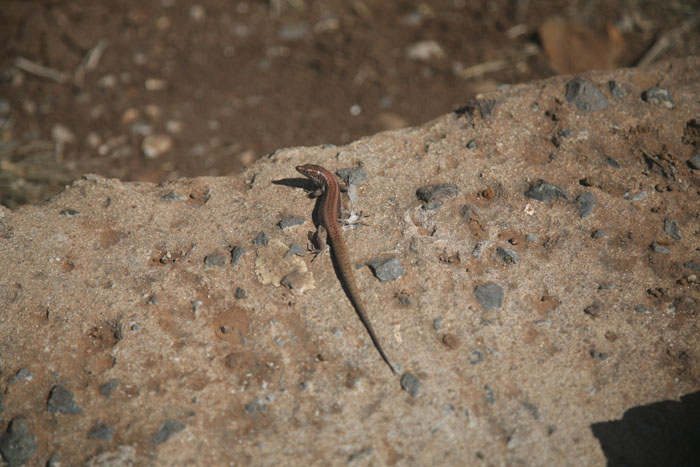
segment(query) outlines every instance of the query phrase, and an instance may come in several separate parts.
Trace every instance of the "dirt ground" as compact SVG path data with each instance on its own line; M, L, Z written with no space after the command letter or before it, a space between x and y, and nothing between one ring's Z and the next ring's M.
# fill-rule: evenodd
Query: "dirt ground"
M502 85L544 78L556 73L635 65L675 57L699 54L698 1L494 1L438 0L423 2L370 0L342 1L281 0L238 2L213 0L196 3L175 0L102 2L5 0L0 11L0 202L10 207L46 198L83 173L91 172L124 180L161 181L181 176L221 175L242 169L260 156L279 148L323 144L341 145L381 130L420 124L456 108L478 94Z

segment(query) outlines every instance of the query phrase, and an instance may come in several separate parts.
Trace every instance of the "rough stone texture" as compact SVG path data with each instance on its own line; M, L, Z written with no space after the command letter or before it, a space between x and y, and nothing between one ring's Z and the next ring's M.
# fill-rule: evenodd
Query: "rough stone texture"
M605 465L610 446L632 466L639 451L614 425L599 425L669 399L675 417L696 409L693 395L700 387L699 283L695 272L683 265L700 263L698 214L700 175L686 164L700 142L688 122L700 115L700 60L688 58L646 69L587 74L586 78L611 98L606 82L613 80L630 88L630 94L593 113L579 110L564 98L568 76L508 88L485 97L497 103L487 121L477 112L446 115L421 127L378 134L343 147L291 148L271 154L237 177L180 179L162 186L86 176L47 203L0 211L0 390L3 394L0 433L15 416L23 415L38 445L30 465L44 465L53 454L67 465L99 464L113 458L139 465L342 465L352 461L365 465ZM370 179L359 187L355 208L371 214L370 223L343 230L355 265L379 257L397 257L407 273L395 282L379 282L365 265L355 272L375 330L392 362L421 384L415 396L405 391L380 358L344 294L327 255L290 262L284 256L292 244L305 244L310 224L282 230L277 223L291 216L310 219L313 204L293 166L311 161L335 170L362 164ZM460 195L428 210L415 195L419 186L454 183ZM49 413L45 407L52 387L68 387L82 408L82 414ZM501 309L484 310L473 295L474 288L485 283L499 284L505 292ZM570 196L543 203L523 195L537 179L546 179ZM239 245L248 251L235 266L206 267L205 257ZM674 109L642 101L641 91L657 85L671 90ZM597 199L595 215L581 219L574 199L586 190ZM280 278L305 275L310 280L295 294L279 284ZM87 434L101 423L115 428L109 441L90 440ZM678 224L681 240L669 240L662 226L668 217ZM515 252L520 261L507 264L496 254L497 247ZM30 367L35 378L8 384L22 367ZM594 317L583 310L596 301L604 311ZM552 138L564 127L572 133L555 145ZM659 255L648 247L656 241L671 252ZM163 424L183 428L161 437ZM463 206L473 206L478 216L462 216ZM253 242L264 231L270 242ZM256 270L257 259L264 258L265 269Z

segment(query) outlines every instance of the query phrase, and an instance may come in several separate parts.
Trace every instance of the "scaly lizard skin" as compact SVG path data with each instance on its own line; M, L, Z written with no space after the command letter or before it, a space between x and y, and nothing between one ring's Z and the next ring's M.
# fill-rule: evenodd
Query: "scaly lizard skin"
M372 341L382 358L394 373L398 374L382 348L367 316L365 307L360 297L359 291L352 271L349 253L343 238L340 225L338 221L341 215L342 203L340 193L340 185L332 173L320 166L311 164L296 166L296 170L313 181L317 188L315 195L321 194L321 198L316 211L318 226L316 236L317 246L321 251L325 249L326 240L329 241L342 284L348 297L369 334Z

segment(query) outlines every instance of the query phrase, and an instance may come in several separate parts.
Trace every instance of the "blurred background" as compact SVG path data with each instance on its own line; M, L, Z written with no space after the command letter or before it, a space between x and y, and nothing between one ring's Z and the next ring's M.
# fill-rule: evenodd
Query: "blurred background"
M265 154L283 147L346 143L380 131L421 124L461 106L480 93L496 90L501 86L544 78L554 74L639 65L700 53L700 1L621 0L617 1L576 0L434 0L430 1L344 0L200 0L127 0L98 2L81 0L1 0L0 23L0 203L10 208L46 199L86 172L128 180L159 182L180 176L225 175L241 169Z

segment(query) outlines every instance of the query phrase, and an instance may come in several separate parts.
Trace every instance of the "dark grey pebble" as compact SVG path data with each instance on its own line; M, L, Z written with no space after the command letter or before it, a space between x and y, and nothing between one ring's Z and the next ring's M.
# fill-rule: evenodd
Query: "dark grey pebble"
M192 307L194 317L196 318L199 311L199 309L203 303L202 301L198 300L194 300L190 302Z
M76 210L72 209L64 209L60 211L60 215L66 216L68 217L72 217L80 214L80 212Z
M279 221L278 225L281 229L285 230L297 226L302 225L306 222L304 218L296 217L289 217Z
M0 413L3 412L4 408L3 407L3 394L4 393L0 392Z
M601 303L597 302L595 302L590 305L584 308L584 313L585 313L595 318L595 317L599 316L602 311L602 307Z
M234 293L234 297L237 299L243 299L247 298L247 296L245 291L243 288L237 287Z
M484 353L480 350L476 349L471 351L468 361L471 365L476 365L482 362L485 358Z
M576 198L578 208L581 219L590 216L593 212L593 208L597 203L595 196L590 192L584 192Z
M488 246L488 241L484 240L477 243L472 251L472 256L478 259L479 259L481 255L483 252L484 248Z
M597 88L592 82L582 77L577 77L566 84L566 93L565 97L568 103L575 105L579 110L586 111L594 111L606 108L608 104L607 98Z
M471 150L476 149L476 143L474 139L472 139L467 143L466 148Z
M502 287L494 283L489 283L476 287L474 290L474 295L476 299L482 306L485 310L500 309L504 298L504 293Z
M637 193L633 194L629 192L623 194L623 198L625 198L629 200L630 201L638 201L642 200L646 196L647 192L648 191L644 190Z
M61 467L62 464L60 456L59 457L57 453L53 453L49 459L46 465L46 467Z
M526 411L536 420L539 420L538 408L536 405L526 402L521 402L521 404Z
M493 405L495 404L495 393L493 389L488 385L485 385L484 388L486 401L490 404Z
M169 192L162 196L162 200L166 201L167 202L179 201L187 199L187 197L178 195L173 191L169 191Z
M110 441L112 437L115 427L105 424L101 424L91 430L88 434L88 439L103 440Z
M630 90L628 86L624 84L618 83L613 80L607 82L610 90L611 94L617 98L621 99L625 97L629 94Z
M618 162L614 159L610 157L606 157L605 160L606 163L612 167L618 169L620 169L620 166Z
M216 254L213 254L205 256L204 261L205 265L209 267L218 267L224 269L228 261L226 257L222 255Z
M76 404L73 393L60 384L55 386L51 389L47 404L47 408L50 413L59 413L75 415L83 413L82 409Z
M422 209L426 211L433 211L438 209L444 205L444 203L440 200L434 200L422 206Z
M417 197L426 203L438 200L442 201L451 199L455 197L459 194L459 188L454 184L436 184L420 187L416 192Z
M499 246L496 250L497 254L506 265L515 264L519 263L519 258L517 254L510 250L505 249Z
M433 320L433 329L437 331L443 330L442 329L442 323L444 319L442 318L437 318Z
M385 259L379 259L373 260L367 263L377 278L382 282L394 281L406 274L406 270L402 266L400 262L396 257Z
M601 360L606 360L608 357L609 356L605 353L598 351L594 349L591 349L589 353L592 358L597 358Z
M253 241L254 245L259 246L265 246L267 245L269 241L269 237L268 236L265 232L261 231L254 239Z
M306 252L304 248L301 246L295 243L293 243L288 250L285 255L285 257L294 256L304 256Z
M33 380L34 376L31 372L27 367L21 367L14 377L13 375L9 380L9 385L13 384L20 381L29 381Z
M680 231L676 222L670 219L665 219L663 228L665 233L669 235L672 238L676 240L681 240L681 236Z
M603 238L607 238L608 236L607 232L601 229L596 229L598 230L593 231L591 235L592 238L598 239Z
M695 272L699 272L700 274L700 262L689 261L685 263L684 264L684 265L686 268L691 270Z
M605 283L607 284L599 284L598 290L616 290L617 288L618 287L614 284L610 283Z
M636 305L634 309L635 313L644 314L648 314L651 312L645 307L640 305Z
M489 119L492 115L498 101L491 99L471 99L467 104L452 111L459 117L465 115L472 119L478 111L482 119L485 120Z
M161 444L167 441L175 434L185 429L186 425L179 421L170 419L163 422L156 433L153 438L153 442L156 444Z
M242 256L246 253L245 249L239 246L234 246L232 250L231 251L231 264L232 266L236 266Z
M700 170L700 153L696 154L692 157L692 158L688 160L688 164L691 168L696 170Z
M113 379L99 386L99 393L104 397L109 399L113 391L120 385L120 381L117 379Z
M646 90L642 94L642 99L646 102L653 104L660 104L669 109L671 109L674 107L674 103L672 99L671 94L669 89L655 86Z
M25 424L23 416L17 416L9 423L5 433L0 433L0 453L9 467L18 467L24 465L33 455L37 449L37 445L35 439L35 435L31 434Z
M245 412L249 414L263 413L267 411L267 405L257 398L251 402L247 403L244 408Z
M670 249L656 242L654 242L650 245L650 249L657 253L668 254L672 253Z
M402 376L400 381L402 389L407 392L414 397L418 396L420 391L420 383L417 377L410 373L404 373Z
M559 198L566 200L568 200L568 196L558 187L544 180L540 179L528 188L529 189L525 192L525 196L532 199L545 202L549 201L553 201Z
M351 168L347 168L341 169L337 171L338 176L347 184L358 185L368 180L368 175L366 171L361 167L353 167Z
M157 294L153 293L148 299L146 303L148 305L154 305L158 304L158 301Z

